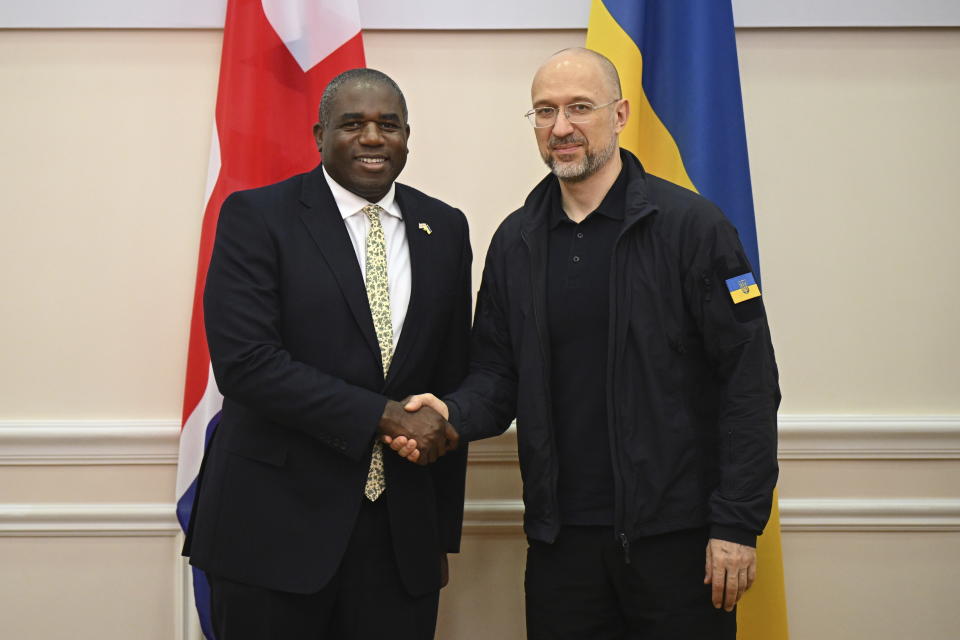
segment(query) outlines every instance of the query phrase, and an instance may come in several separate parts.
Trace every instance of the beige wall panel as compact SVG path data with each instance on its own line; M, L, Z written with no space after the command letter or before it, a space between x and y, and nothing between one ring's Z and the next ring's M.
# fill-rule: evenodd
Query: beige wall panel
M175 539L170 537L53 538L0 538L0 637L21 640L170 640L174 638L175 574L173 562Z
M175 465L86 465L64 466L0 466L0 503L41 503L100 502L111 503L134 502L168 503L173 501L176 470Z
M527 543L521 533L516 534L472 535L464 538L460 554L450 556L450 586L441 592L441 607L438 621L437 638L443 640L520 640L525 637L523 582Z
M168 417L179 415L199 232L199 216L206 174L219 54L219 32L157 31L0 31L0 132L5 152L0 156L2 233L0 237L0 316L4 325L0 337L0 415L5 418Z
M960 409L960 339L955 331L960 313L960 297L953 294L960 271L957 249L960 149L960 72L960 30L771 30L739 32L738 36L766 297L781 368L785 413L951 413Z
M0 162L7 187L0 194L6 232L0 240L0 269L5 294L0 300L5 326L0 338L3 417L169 417L179 412L186 338L221 35L213 31L4 31L0 33L0 86L5 87L0 128L7 150ZM783 374L785 412L955 412L960 406L960 377L953 375L960 348L952 328L960 311L960 299L947 293L959 272L951 242L960 230L956 209L960 98L960 29L863 31L740 31L739 42L767 297ZM543 173L531 132L520 116L527 106L530 74L546 54L581 41L581 31L549 32L373 32L365 35L368 62L396 76L411 97L412 155L404 180L460 205L470 216L479 269L491 230Z
M780 478L778 484L781 498L955 498L960 496L960 460L854 460L806 461L790 460L780 462Z
M788 608L792 638L799 640L897 640L916 639L945 640L956 637L960 622L960 610L956 605L956 570L960 563L960 534L956 533L789 533L783 539Z

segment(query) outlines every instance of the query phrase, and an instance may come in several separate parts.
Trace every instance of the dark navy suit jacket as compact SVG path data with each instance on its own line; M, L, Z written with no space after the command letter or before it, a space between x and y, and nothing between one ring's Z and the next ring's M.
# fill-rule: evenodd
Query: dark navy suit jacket
M413 292L386 381L360 268L345 226L319 166L312 171L266 187L231 194L222 207L204 294L205 324L214 373L224 400L222 418L205 456L184 552L195 566L228 579L288 592L311 593L321 589L335 573L350 537L361 502L376 427L387 400L427 391L441 394L455 389L466 372L471 300L471 253L466 219L460 211L405 185L396 184L396 198L403 216L410 253ZM414 596L439 588L441 553L458 551L462 521L466 446L428 467L413 465L385 449L386 493L393 542L404 586Z

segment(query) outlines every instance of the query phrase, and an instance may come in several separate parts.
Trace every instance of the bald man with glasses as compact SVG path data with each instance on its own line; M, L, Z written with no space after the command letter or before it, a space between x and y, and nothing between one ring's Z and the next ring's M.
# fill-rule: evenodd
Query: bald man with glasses
M525 508L524 524L529 543L525 583L529 639L735 639L735 605L756 576L755 542L768 520L776 478L776 413L780 398L778 376L760 291L740 296L728 284L753 277L735 229L715 205L696 194L646 173L636 157L619 147L619 135L631 115L614 66L605 57L583 48L557 52L539 69L533 81L530 119L542 158L551 171L497 230L488 252L474 321L470 373L458 390L440 399L428 394L417 396L405 408L434 407L455 427L464 442L501 434L516 416ZM423 463L415 441L398 437L389 444L405 458Z

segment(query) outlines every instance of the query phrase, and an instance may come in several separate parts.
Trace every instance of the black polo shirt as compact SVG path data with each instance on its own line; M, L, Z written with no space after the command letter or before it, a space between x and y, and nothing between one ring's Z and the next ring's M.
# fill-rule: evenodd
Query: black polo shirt
M606 381L608 340L610 264L614 245L621 229L625 210L626 175L623 169L598 208L577 225L563 211L559 185L555 186L551 195L548 244L547 311L551 353L551 394L554 431L559 461L559 480L558 493L562 525L614 525L614 484L607 422Z

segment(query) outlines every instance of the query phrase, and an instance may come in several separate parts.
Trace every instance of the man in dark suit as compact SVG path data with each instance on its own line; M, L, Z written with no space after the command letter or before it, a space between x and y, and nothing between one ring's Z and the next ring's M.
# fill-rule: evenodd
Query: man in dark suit
M284 638L433 638L439 589L446 581L446 553L458 551L462 520L466 450L456 448L457 433L432 408L408 414L397 401L422 388L452 391L465 374L469 325L471 253L466 220L461 212L395 180L406 163L408 131L406 102L394 81L378 71L356 68L333 79L323 94L315 137L324 162L314 170L270 186L232 194L223 204L204 295L206 329L215 377L224 398L222 418L206 454L184 552L210 579L214 625L218 640ZM416 438L424 457L438 462L428 467L407 464L378 441L384 436Z

